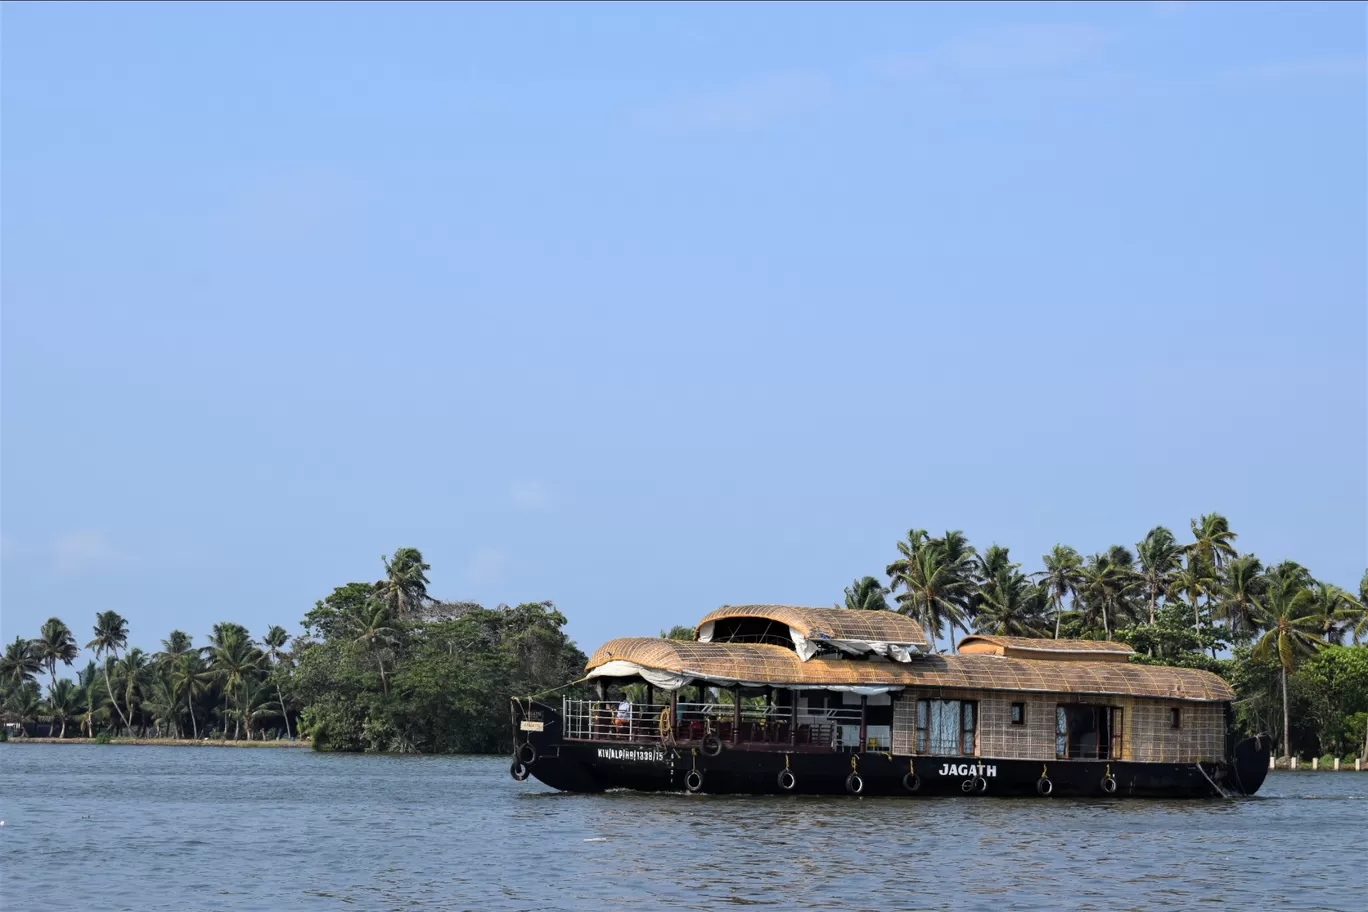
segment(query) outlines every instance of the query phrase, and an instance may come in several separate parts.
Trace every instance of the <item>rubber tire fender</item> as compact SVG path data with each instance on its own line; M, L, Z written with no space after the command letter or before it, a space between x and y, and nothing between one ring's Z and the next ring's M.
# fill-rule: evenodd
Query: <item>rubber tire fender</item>
M1117 782L1113 777L1107 776L1102 779L1101 784L1101 788L1104 794L1111 795L1115 794L1117 790Z
M986 778L980 776L973 779L973 791L982 794L986 793L988 789L988 782Z
M527 765L515 758L510 765L510 774L515 781L521 782L526 780L530 774Z
M515 755L517 760L529 768L535 764L539 756L536 746L529 741L518 747Z
M1045 777L1041 777L1036 784L1036 789L1038 794L1043 797L1049 797L1053 791L1053 786L1052 781Z
M786 792L792 791L796 786L796 777L792 771L787 767L780 771L777 777L777 784L780 789Z
M864 792L864 783L862 778L858 772L851 772L845 780L845 786L848 793L858 796Z
M908 773L903 776L902 783L905 790L910 793L916 793L921 787L921 779L916 773Z
M705 735L700 746L701 753L711 757L717 757L722 751L722 741L715 735L710 733Z
M692 769L685 775L685 789L691 793L697 793L702 789L704 782L704 777L702 772L696 769Z

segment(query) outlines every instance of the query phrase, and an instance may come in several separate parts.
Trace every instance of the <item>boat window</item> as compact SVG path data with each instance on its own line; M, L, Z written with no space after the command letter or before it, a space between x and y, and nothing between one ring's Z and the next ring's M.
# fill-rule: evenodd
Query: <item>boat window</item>
M1056 711L1056 757L1060 759L1099 759L1120 758L1122 745L1122 710L1116 707L1081 704L1058 704Z
M1012 725L1025 725L1025 704L1021 702L1015 702L1011 704L1010 721Z
M918 700L916 712L916 753L939 755L972 755L975 749L976 733L976 703L972 701L948 700Z
M1174 729L1181 728L1181 710L1175 707L1170 709L1169 713L1170 721L1170 727Z

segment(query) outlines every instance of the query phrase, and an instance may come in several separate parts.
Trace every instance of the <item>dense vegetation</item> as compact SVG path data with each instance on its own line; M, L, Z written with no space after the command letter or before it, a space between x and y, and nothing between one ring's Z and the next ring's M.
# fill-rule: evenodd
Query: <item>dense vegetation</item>
M325 751L494 752L509 748L507 697L549 690L579 677L586 658L562 631L567 620L548 602L496 607L438 601L428 594L427 566L418 550L404 547L385 561L381 580L340 585L305 615L299 637L273 625L258 641L236 622L217 623L202 647L181 631L172 631L154 654L128 645L128 622L111 610L97 613L88 647L96 657L73 680L57 677L58 665L71 666L79 652L75 634L59 618L48 619L34 639L15 638L0 659L0 711L9 722L48 724L55 735L252 739L304 736ZM1284 754L1368 755L1368 645L1368 572L1355 595L1314 578L1306 568L1288 560L1269 566L1236 550L1237 537L1223 516L1211 513L1191 522L1192 542L1180 543L1168 528L1155 527L1133 548L1117 545L1087 557L1057 544L1030 574L996 543L980 552L957 530L938 537L913 529L882 577L864 576L846 589L843 607L855 610L898 610L919 621L932 641L948 635L950 649L961 632L1123 640L1137 649L1136 661L1204 668L1227 678L1237 690L1236 722L1244 732L1268 731L1282 739ZM660 636L691 639L692 627L676 626Z
M73 680L57 677L58 664L71 666L78 653L76 636L60 618L50 618L34 639L15 638L0 659L0 704L7 722L47 723L53 736L255 739L304 736L324 750L422 752L493 752L511 748L507 696L533 693L574 679L582 673L585 657L563 633L565 618L548 602L489 609L470 603L444 603L427 595L426 565L419 550L404 547L384 562L385 576L377 582L356 582L338 587L305 615L302 634L291 639L283 627L273 626L257 641L236 622L216 623L206 645L196 647L186 633L172 630L154 655L128 645L128 623L113 610L97 613L88 647L97 656ZM46 696L40 691L39 677L46 677Z
M1357 597L1333 584L1316 580L1306 568L1290 560L1266 566L1255 555L1238 553L1235 534L1224 516L1209 513L1189 522L1193 541L1180 544L1171 530L1156 526L1133 549L1117 544L1086 558L1073 548L1058 544L1041 558L1041 569L1028 574L996 543L979 553L958 530L936 538L919 529L911 529L884 573L888 583L867 575L845 589L844 608L888 610L887 596L892 594L896 609L920 622L931 641L948 634L951 650L960 631L1004 635L1117 639L1133 645L1141 662L1203 668L1224 676L1237 689L1236 720L1244 732L1269 731L1281 739L1284 753L1339 755L1368 754L1368 646L1357 645L1368 638L1368 571L1360 581Z

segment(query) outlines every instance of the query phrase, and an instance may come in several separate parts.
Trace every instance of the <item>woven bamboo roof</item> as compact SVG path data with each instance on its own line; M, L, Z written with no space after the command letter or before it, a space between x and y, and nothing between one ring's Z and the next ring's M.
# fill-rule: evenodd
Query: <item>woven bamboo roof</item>
M774 605L744 605L740 606L725 606L707 614L699 623L700 628L703 624L731 618L762 618L788 625L798 630L807 638L908 644L924 647L928 644L924 632L915 621L893 611L855 610L840 608L820 608Z
M1028 660L992 655L923 655L908 663L822 658L802 662L794 652L784 647L760 644L699 643L650 638L620 638L609 641L593 653L586 667L590 670L614 660L624 660L648 668L685 674L702 679L777 685L892 685L916 687L1148 697L1192 701L1226 701L1234 699L1234 692L1220 677L1204 671L1113 662Z
M1077 639L1052 639L1024 637L981 635L976 634L961 638L958 651L967 654L987 654L1030 659L1108 661L1126 663L1134 651L1129 645L1115 642Z

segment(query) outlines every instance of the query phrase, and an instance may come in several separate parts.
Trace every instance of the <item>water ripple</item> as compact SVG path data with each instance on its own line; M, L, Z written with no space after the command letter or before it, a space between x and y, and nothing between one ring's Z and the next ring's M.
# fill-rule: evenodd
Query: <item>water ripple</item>
M1166 802L928 799L758 798L636 794L566 795L510 779L500 758L345 757L295 751L7 745L0 750L0 867L5 895L24 897L26 909L85 907L138 910L489 910L495 912L637 909L706 910L743 905L788 909L1121 910L1245 909L1276 903L1280 910L1362 910L1365 882L1362 851L1368 774L1273 773L1258 799L1222 802Z

